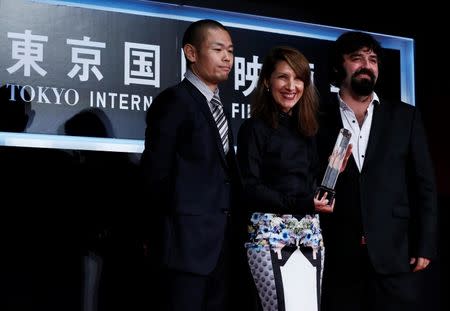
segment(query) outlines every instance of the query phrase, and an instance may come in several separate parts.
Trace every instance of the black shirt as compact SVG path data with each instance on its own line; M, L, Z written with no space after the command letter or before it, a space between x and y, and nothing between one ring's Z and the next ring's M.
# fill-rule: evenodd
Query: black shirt
M315 138L303 136L298 130L295 118L284 113L280 113L278 128L273 128L260 119L250 118L243 123L238 133L237 156L243 179L245 194L250 211L269 213L276 213L300 215L315 213L313 200L315 188L315 179L317 168L317 155Z

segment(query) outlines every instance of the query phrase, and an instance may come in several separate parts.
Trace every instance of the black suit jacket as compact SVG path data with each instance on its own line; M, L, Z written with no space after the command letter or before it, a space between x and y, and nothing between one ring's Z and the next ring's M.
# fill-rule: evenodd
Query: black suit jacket
M324 231L324 241L328 254L328 263L342 270L347 265L353 265L357 261L362 234L366 237L369 257L375 270L380 273L393 273L410 271L409 262L410 256L434 258L437 246L437 211L435 183L424 130L418 110L414 107L401 102L382 100L375 104L371 130L362 170L360 173L352 155L344 172L340 174L336 187L336 200L334 214L322 216L322 224ZM323 107L318 138L318 146L321 162L326 163L334 145L339 129L343 127L340 115L338 100L335 96L330 105Z
M203 275L209 274L217 264L223 246L228 214L234 203L233 195L237 181L237 168L230 125L229 130L230 149L227 157L224 153L218 130L206 99L188 80L184 79L181 83L164 91L155 98L147 114L147 125L144 151L142 157L142 163L147 183L147 189L151 196L151 204L148 208L154 213L155 227L150 227L150 243L155 246L153 256L161 256L162 263L170 268Z

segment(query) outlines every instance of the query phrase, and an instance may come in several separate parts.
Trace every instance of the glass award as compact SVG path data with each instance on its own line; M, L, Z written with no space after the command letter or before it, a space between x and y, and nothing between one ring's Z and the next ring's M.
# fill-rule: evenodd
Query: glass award
M319 199L323 197L324 193L327 193L328 204L331 205L333 201L335 196L335 192L334 188L346 153L347 148L350 142L351 133L348 129L342 128L339 132L333 151L329 158L328 165L321 184L316 191L316 195L318 194Z

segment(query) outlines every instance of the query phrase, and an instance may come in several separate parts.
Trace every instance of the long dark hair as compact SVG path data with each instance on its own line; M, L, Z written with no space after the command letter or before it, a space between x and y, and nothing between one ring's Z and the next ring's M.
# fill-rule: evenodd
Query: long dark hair
M263 64L256 89L253 94L251 109L251 116L261 119L275 129L278 125L278 115L279 111L271 93L266 87L265 82L268 82L277 64L281 61L286 61L296 74L304 83L304 91L301 97L294 107L293 112L297 120L299 132L306 136L312 136L316 134L318 129L317 113L318 107L318 96L317 91L311 79L311 73L308 60L301 52L294 48L286 46L273 47L266 57Z

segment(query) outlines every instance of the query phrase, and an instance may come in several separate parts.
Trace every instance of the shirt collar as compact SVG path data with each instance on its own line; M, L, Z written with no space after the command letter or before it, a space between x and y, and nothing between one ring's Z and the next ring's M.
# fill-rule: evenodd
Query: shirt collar
M339 94L339 92L338 91L337 96L339 103L341 109L347 110L347 109L351 110L348 106L343 100ZM375 93L377 92L372 92L373 96L371 101L369 105L369 106L381 103L377 94Z
M217 88L214 92L196 75L189 69L187 69L185 74L185 78L190 82L203 94L209 103L215 94L219 97L219 89Z

